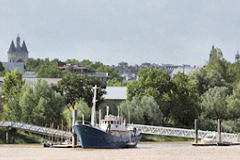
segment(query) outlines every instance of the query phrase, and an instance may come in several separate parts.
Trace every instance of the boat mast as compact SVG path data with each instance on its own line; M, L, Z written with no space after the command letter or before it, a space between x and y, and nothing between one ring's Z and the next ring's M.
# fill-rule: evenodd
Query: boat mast
M96 97L97 89L97 85L96 85L93 87L94 91L93 102L92 100L93 103L91 115L91 125L94 126L95 126L95 121L96 123L95 119L96 113L95 115L96 109Z

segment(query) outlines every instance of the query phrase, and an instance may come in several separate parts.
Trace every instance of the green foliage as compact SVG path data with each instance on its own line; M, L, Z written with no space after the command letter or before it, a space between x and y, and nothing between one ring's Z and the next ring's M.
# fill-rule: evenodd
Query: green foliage
M106 88L106 85L102 82L96 78L92 78L92 77L78 75L72 74L67 74L62 80L58 82L56 89L57 91L61 93L61 94L65 99L66 104L71 105L69 106L74 106L75 104L80 98L86 102L87 102L88 106L92 106L93 91L92 89L96 84L99 88L100 87L97 91L97 95L98 103L99 105L102 101L102 95L106 92L102 89Z
M74 64L82 66L89 68L93 71L100 72L107 72L109 77L108 78L109 80L116 79L117 81L121 81L122 79L119 74L117 70L113 68L103 64L104 63L98 62L96 62L94 63L88 60L85 60L79 61L75 59L69 59L65 62L72 64Z
M169 136L153 135L151 135L143 134L141 140L142 141L146 141L161 142L169 142L184 141L191 141L194 139L190 138L177 137Z
M33 123L34 119L34 117L33 110L36 104L34 96L33 89L27 85L26 84L24 85L22 90L24 91L20 99L20 102L19 103L21 107L22 111L22 121L29 124Z
M119 81L118 79L114 78L109 80L108 80L107 84L109 85L107 86L127 86L128 83L123 81Z
M2 118L9 121L20 121L21 119L22 114L22 110L19 104L19 96L21 95L21 91L23 84L24 86L24 81L22 80L22 76L20 72L17 70L15 70L11 72L7 72L4 78L2 89L4 98L4 103L8 104L7 105L7 107L5 107L5 111L3 112L3 116Z
M171 93L171 89L173 86L172 82L170 81L170 77L168 73L164 71L163 73L161 70L149 68L139 70L138 75L139 79L130 83L128 83L127 88L128 86L127 95L129 101L133 98L131 97L136 97L141 98L145 96L152 96L159 106L165 118L166 119L170 118L169 117L171 105L171 97L172 99Z
M78 100L75 105L74 107L77 111L77 120L82 120L82 115L84 115L84 119L85 123L88 122L90 122L91 116L91 109L87 104L87 103L82 100ZM70 129L72 125L72 114L73 108L71 107L66 109L65 109L63 113L64 116L66 121L67 121L67 125Z
M32 60L34 59L29 60L26 64L26 71L38 72L38 77L45 78L60 78L64 77L65 74L66 76L67 71L62 71L58 69L57 62L59 61L58 59L54 59L51 61L48 58L44 59L38 59ZM110 79L116 79L119 81L121 81L122 80L117 70L113 68L103 64L100 62L96 62L94 63L88 60L79 61L75 59L68 59L66 62L66 63L79 65L82 66L89 68L93 72L107 72L109 77L107 78Z
M127 101L120 104L120 110L123 115L128 121L139 124L159 125L161 124L162 120L163 117L158 105L153 98L154 97L144 97L140 100L139 98L135 97L133 97L131 101Z
M44 138L40 135L30 133L18 130L16 133L15 138L15 144L39 144L45 142L43 141L47 141L48 140ZM0 129L0 144L5 144L5 130L1 128Z
M3 72L4 70L4 68L2 62L0 62L0 72Z
M46 81L39 80L33 90L32 97L30 97L31 91L27 92L25 92L25 97L29 97L24 99L24 95L23 98L23 105L24 103L26 104L28 99L32 100L32 104L33 116L34 117L32 123L38 125L50 125L50 123L54 123L55 126L61 123L62 118L63 120L62 112L64 105L64 100L62 96L58 93L55 92L52 88L48 86Z
M207 92L203 94L203 99L201 105L202 105L203 113L202 111L203 117L217 120L218 119L227 119L228 115L227 114L227 104L226 97L232 92L226 87L213 87L215 88L210 88Z
M15 96L10 98L9 98L7 103L8 109L6 113L7 113L7 116L3 118L6 120L9 121L21 122L22 110L19 104L19 98Z
M35 59L28 60L26 64L26 69L24 70L29 71L36 72L38 73L38 77L45 78L61 78L64 74L64 72L58 69L57 62L59 61L58 59L54 59L51 61L47 58L45 59L39 59L33 60Z
M215 86L222 87L224 86L230 88L230 89L232 88L231 85L226 82L223 78L220 73L215 70L209 70L206 68L202 68L192 74L191 76L190 74L190 79L194 85L196 85L197 90L200 95L204 94L209 88L214 88Z
M213 70L217 71L226 82L230 82L232 80L228 79L232 76L229 76L228 71L228 69L230 65L230 63L226 61L223 57L223 53L222 52L219 48L215 48L213 47L211 52L211 56L212 55L210 60L209 61L207 66L205 67L209 70Z
M43 81L39 80L34 88L32 88L25 84L20 90L18 86L18 92L10 92L5 95L10 95L12 96L8 96L7 100L6 107L4 107L4 111L3 115L5 120L14 121L21 121L25 123L38 125L42 126L46 125L49 126L51 122L56 124L54 125L60 124L61 120L63 119L62 112L64 105L64 100L62 96L60 96L60 94L55 92L52 88L48 86L46 81ZM6 86L4 87L8 88L12 89L13 86L9 87ZM18 80L21 85L22 80ZM19 83L15 83L13 84L17 84Z
M235 120L240 119L240 91L238 90L234 90L232 95L228 96L226 100L227 102L227 108L229 116L227 117L233 120Z
M143 115L143 111L140 105L140 100L138 98L134 97L133 96L132 101L127 101L120 104L120 110L124 118L129 120L128 121L128 122L132 122L138 124L143 124L144 122Z
M11 72L8 72L5 74L3 83L2 87L4 98L8 101L9 98L14 97L19 95L22 87L24 85L24 81L22 79L22 74L17 70L15 70Z
M199 104L200 102L199 95L194 84L190 82L189 78L183 73L179 73L175 75L171 81L173 82L174 86L172 90L172 98L173 96L172 103L171 112L170 116L175 126L183 125L187 126L191 126L200 113L200 108Z
M89 121L90 121L91 117L91 109L87 104L87 103L82 100L80 100L76 102L75 107L78 112L78 119L82 120L79 118L83 116L81 115L84 115L84 120Z

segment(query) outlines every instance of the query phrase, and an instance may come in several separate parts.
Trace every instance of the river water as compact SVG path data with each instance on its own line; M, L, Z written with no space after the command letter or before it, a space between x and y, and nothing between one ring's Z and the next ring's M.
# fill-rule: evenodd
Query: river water
M93 149L71 148L44 148L40 145L0 145L0 160L76 160L120 160L124 159L129 160L240 160L240 146L208 146L200 147L192 146L190 142L166 142L162 143L154 142L149 143L143 142L139 144L137 148L127 149Z

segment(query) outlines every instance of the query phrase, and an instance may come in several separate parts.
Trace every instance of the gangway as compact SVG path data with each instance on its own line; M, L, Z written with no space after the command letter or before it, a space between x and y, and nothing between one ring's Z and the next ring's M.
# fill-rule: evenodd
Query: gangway
M195 138L195 130L191 129L176 128L168 127L155 126L138 124L127 124L129 128L134 128L134 127L139 131L144 134L160 135L167 136L171 136L189 138ZM44 127L33 125L17 122L4 121L0 121L0 127L9 127L18 129L42 135L53 136L55 137L59 136L63 136L65 138L71 137L73 133L69 132L63 131ZM222 135L222 139L223 141L236 142L240 142L240 134L226 133L221 133ZM208 134L217 134L217 132L211 131L205 131L199 130L198 133L198 138L202 139L203 138Z
M58 137L59 137L63 136L61 137L67 138L72 136L72 133L70 132L63 131L49 128L43 127L40 126L27 124L18 122L4 121L0 121L0 127L9 127L18 129L26 131L37 134L42 135Z
M169 127L153 126L149 125L133 124L128 124L128 126L132 128L135 127L139 131L144 134L160 135L169 136L181 137L188 138L195 138L195 130L191 129L175 128ZM226 133L221 133L223 142L224 141L235 142L240 142L240 134ZM198 138L202 139L203 138L208 134L217 134L217 132L211 131L205 131L199 130L198 133Z

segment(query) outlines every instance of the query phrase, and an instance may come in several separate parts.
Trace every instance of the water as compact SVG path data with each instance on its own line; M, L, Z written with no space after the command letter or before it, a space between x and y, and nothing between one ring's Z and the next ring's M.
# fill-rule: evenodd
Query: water
M76 160L74 159L82 160L113 160L117 159L138 160L149 160L147 159L159 160L163 159L164 160L199 160L211 160L216 159L220 160L233 159L240 159L240 146L225 146L219 147L215 146L203 147L195 147L191 145L191 142L172 142L158 143L154 142L148 143L144 142L139 144L137 148L125 149L93 149L71 148L44 148L40 145L0 145L0 160Z

